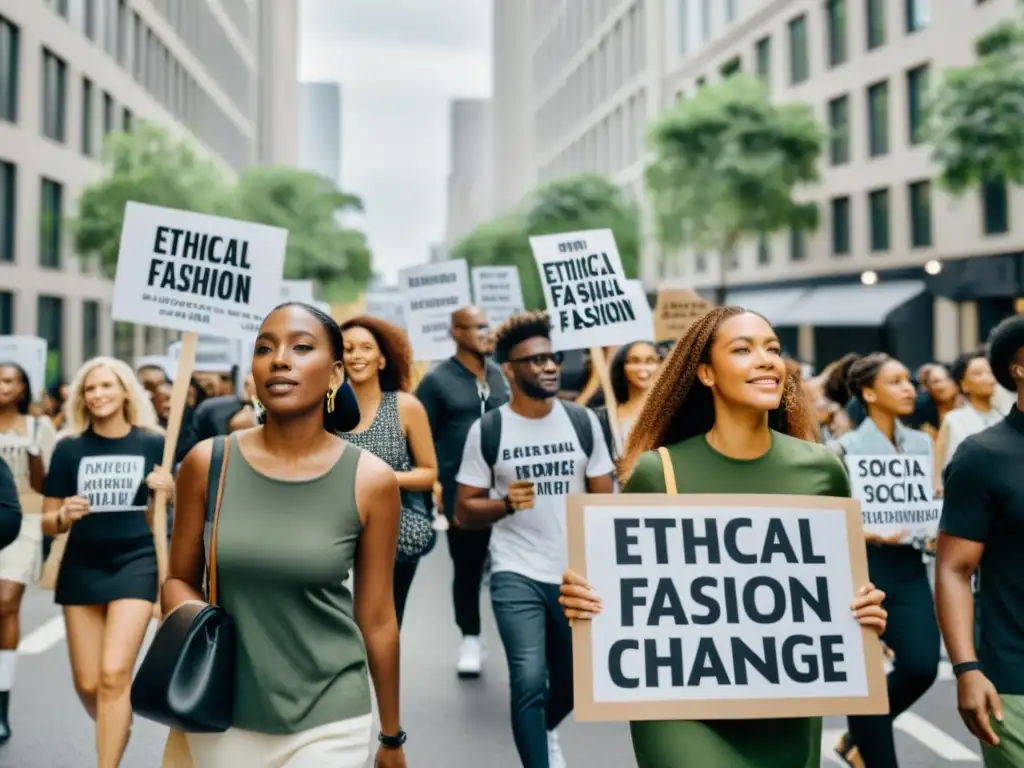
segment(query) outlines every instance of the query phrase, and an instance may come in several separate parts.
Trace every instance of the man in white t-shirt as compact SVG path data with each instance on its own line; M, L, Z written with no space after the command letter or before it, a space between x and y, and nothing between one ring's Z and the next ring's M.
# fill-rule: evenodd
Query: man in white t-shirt
M570 493L611 493L613 468L596 415L582 407L555 399L560 385L561 354L552 352L549 319L543 312L513 316L496 334L495 356L510 383L512 402L486 414L470 427L457 480L456 523L466 527L493 526L490 543L492 604L509 665L512 729L523 768L564 768L565 764L555 728L573 709L573 692L571 632L558 603L560 579L567 566L566 527L566 496Z

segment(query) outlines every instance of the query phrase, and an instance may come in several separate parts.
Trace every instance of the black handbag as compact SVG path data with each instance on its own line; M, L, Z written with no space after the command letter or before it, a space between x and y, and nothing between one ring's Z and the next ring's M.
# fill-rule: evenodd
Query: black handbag
M216 558L218 525L230 443L223 435L214 439L207 486L206 523L210 528L210 540L207 548L206 593L210 604L184 604L170 613L161 624L132 684L131 699L133 711L140 716L177 730L194 733L222 733L232 725L236 651L236 634L234 624L223 608L217 604L217 571Z

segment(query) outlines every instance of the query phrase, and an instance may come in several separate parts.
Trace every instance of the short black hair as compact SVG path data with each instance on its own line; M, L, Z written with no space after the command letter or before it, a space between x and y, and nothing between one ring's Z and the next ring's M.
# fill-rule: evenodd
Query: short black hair
M1005 319L994 328L989 337L989 360L995 376L1000 385L1012 392L1016 390L1018 384L1014 379L1011 372L1011 367L1019 351L1024 345L1024 314L1019 314Z
M986 355L983 351L980 350L962 354L952 363L949 371L950 375L957 387L962 389L962 384L967 374L967 371L971 362L977 359L986 359Z
M16 411L21 415L28 415L32 401L32 390L30 381L27 372L20 364L13 362L0 360L0 368L5 367L12 368L18 372L23 386L23 392L16 405Z
M551 323L547 312L538 311L518 314L511 317L495 331L495 357L498 363L508 362L511 350L521 343L529 339L540 337L550 339Z

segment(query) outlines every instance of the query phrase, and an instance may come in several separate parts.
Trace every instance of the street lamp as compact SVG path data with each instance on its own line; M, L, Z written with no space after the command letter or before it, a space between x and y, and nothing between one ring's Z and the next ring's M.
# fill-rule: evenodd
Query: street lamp
M938 275L942 270L942 265L940 261L936 260L930 260L925 263L924 268L925 272L929 275Z
M878 281L878 273L872 270L868 270L861 273L860 279L863 285L868 286L875 285Z

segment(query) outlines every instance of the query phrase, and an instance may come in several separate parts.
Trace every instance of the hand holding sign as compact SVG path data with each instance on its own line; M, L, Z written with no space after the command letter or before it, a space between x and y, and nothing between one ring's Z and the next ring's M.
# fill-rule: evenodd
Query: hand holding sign
M165 493L169 495L173 492L175 486L174 479L169 471L161 466L157 466L145 479L147 487L152 491Z
M61 509L62 516L66 524L74 523L81 519L90 512L90 505L88 499L80 496L74 496L65 499Z
M575 619L590 619L596 614L600 613L603 607L600 597L586 579L570 569L564 572L560 591L559 604L563 606L563 611L571 626Z

